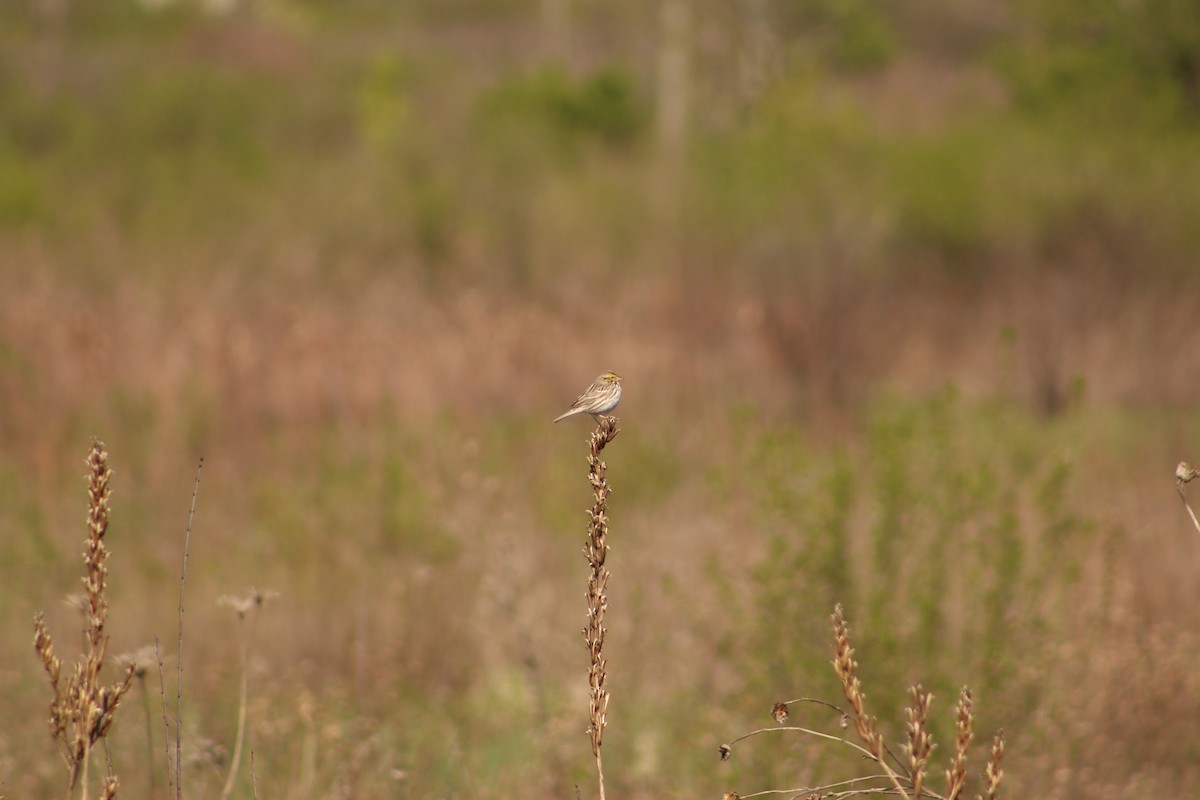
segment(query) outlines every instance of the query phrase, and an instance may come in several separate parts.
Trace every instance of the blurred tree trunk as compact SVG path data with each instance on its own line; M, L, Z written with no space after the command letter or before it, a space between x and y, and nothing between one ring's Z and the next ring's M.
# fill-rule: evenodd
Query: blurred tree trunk
M564 63L568 61L571 50L571 0L540 0L540 30L542 56L545 61Z
M680 152L685 143L688 119L690 86L689 57L691 10L687 0L662 0L660 8L660 39L658 49L657 82L657 124L660 143L667 152Z
M754 101L761 93L768 81L773 47L773 39L768 9L768 0L744 0L739 5L743 34L738 50L738 89L741 102L746 103Z
M65 24L68 11L67 4L68 0L33 0L33 6L38 34L36 82L39 88L46 92L53 92L60 83L64 46Z

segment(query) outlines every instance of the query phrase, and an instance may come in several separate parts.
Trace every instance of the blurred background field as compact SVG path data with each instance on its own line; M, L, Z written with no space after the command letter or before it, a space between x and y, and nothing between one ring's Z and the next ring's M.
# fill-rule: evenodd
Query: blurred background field
M613 797L700 797L814 783L856 766L824 748L784 737L742 744L721 764L717 744L766 723L773 701L804 695L838 699L827 615L841 601L853 627L870 706L890 735L901 732L908 683L930 687L942 759L953 736L951 706L963 682L975 690L981 731L1008 730L1006 797L1176 798L1200 795L1200 543L1173 488L1175 462L1200 459L1200 6L1190 0L997 2L462 0L109 0L9 0L0 12L0 795L59 797L65 778L43 721L50 694L32 647L32 613L43 608L62 650L75 628L85 505L83 460L92 434L106 441L116 473L110 534L111 654L163 640L171 698L179 565L196 459L206 457L187 583L185 745L189 795L219 797L236 729L240 629L218 598L257 587L280 593L253 621L248 738L261 797L566 797L592 790L583 648L587 423L548 424L604 368L623 375L622 434L611 447L608 779ZM124 798L166 796L157 674L127 698L110 740ZM252 796L245 758L234 796Z

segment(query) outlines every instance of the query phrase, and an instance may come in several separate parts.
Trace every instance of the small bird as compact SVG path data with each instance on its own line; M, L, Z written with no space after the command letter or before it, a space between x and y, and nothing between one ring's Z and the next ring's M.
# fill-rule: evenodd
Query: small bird
M594 419L599 415L606 414L616 408L622 396L621 377L610 371L606 371L599 376L588 388L585 392L576 399L567 412L555 419L554 423L578 414L590 414Z

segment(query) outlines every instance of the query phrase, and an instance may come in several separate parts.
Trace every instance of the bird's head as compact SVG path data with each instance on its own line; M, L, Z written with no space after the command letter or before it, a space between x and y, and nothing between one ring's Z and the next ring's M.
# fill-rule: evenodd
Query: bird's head
M619 384L621 381L621 377L612 371L607 371L601 374L600 379L604 382L610 384Z

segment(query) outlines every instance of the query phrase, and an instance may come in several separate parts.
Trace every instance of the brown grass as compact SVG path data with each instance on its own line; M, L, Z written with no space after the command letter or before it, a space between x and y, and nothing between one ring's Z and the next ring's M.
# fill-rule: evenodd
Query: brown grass
M562 700L578 671L555 646L557 631L580 629L556 599L570 593L570 571L558 556L562 486L535 464L545 454L524 437L523 415L549 411L565 386L561 364L585 358L596 321L584 307L550 308L503 298L490 307L464 292L425 305L384 280L368 291L324 296L302 283L288 300L218 287L195 290L195 303L131 281L97 303L113 320L106 328L70 289L50 283L4 297L0 325L12 358L37 368L0 373L11 462L22 466L21 490L56 532L72 517L63 449L83 429L142 431L120 481L143 512L118 556L138 565L120 581L114 648L133 648L174 623L162 574L178 574L178 545L152 532L174 529L184 469L200 446L214 458L205 473L215 502L194 567L195 612L189 612L192 725L233 749L238 681L200 678L195 663L234 665L225 616L206 611L217 596L253 582L267 582L300 599L294 626L265 625L254 651L278 676L259 690L247 723L264 789L275 789L278 765L296 759L299 721L288 699L308 690L315 699L313 752L342 753L347 740L320 740L325 728L347 731L374 712L353 699L372 695L398 705L397 683L424 688L437 704L490 687L493 673L520 661L516 623L490 614L490 587L464 589L476 568L468 543L494 515L512 540L512 570L522 577L517 609L540 659L538 690L547 693L544 729L570 786L576 700ZM1186 658L1195 641L1173 635L1195 626L1197 532L1166 493L1162 463L1173 464L1194 443L1194 424L1170 405L1150 428L1122 415L1159 393L1183 404L1187 392L1162 385L1125 392L1142 372L1168 383L1188 371L1192 351L1163 343L1158 327L1128 324L1133 317L1160 318L1171 332L1185 294L1131 296L1128 310L1106 300L1126 338L1101 331L1085 317L1055 329L1048 299L1038 298L1038 277L1026 289L996 287L997 301L897 290L891 312L867 292L853 313L880 320L875 327L840 323L834 308L803 331L811 387L788 371L749 291L702 297L701 310L721 331L696 346L688 324L666 313L686 307L668 290L629 291L628 303L613 303L616 321L604 361L632 364L626 408L648 422L629 446L665 448L698 468L657 498L632 504L632 519L654 536L632 537L618 552L632 570L609 595L645 612L643 625L609 631L604 654L633 666L619 697L659 696L701 687L723 698L715 720L729 726L739 679L725 648L761 548L763 523L741 495L710 496L698 476L715 473L739 446L728 423L739 397L768 423L799 424L815 449L856 440L853 400L840 409L823 393L821 344L835 328L859 377L878 366L868 383L916 391L956 379L973 398L1011 387L1013 398L1035 400L1030 348L1018 326L1016 346L1006 352L996 329L1010 309L1054 340L1060 375L1077 371L1088 379L1080 414L1059 417L1080 434L1065 456L1080 463L1078 500L1103 526L1124 525L1129 532L1107 563L1124 590L1128 623L1097 641L1080 625L1063 664L1112 660L1137 672L1139 703L1123 711L1122 733L1105 729L1105 741L1131 758L1092 768L1077 756L1058 787L1055 758L1030 759L1039 747L1069 761L1068 744L1096 736L1099 717L1050 746L1024 735L1008 744L1021 769L1005 778L1006 794L1031 781L1054 787L1049 797L1109 796L1150 786L1169 795L1186 794L1198 777L1174 740L1187 740L1194 728L1187 715L1164 720L1153 710L1191 680ZM415 477L400 493L426 493L432 524L401 522L423 532L381 558L372 540L395 498L383 491L388 458L410 465ZM16 742L8 750L31 767L4 789L17 797L44 795L53 761L24 758L37 743ZM730 596L706 589L685 604L669 582L704 587L711 561L722 563ZM346 464L362 470L368 503L344 502L335 482ZM1079 583L1062 586L1085 597L1081 615L1101 601L1100 559ZM1081 694L1051 694L1038 730L1059 730L1061 702L1091 703ZM1152 669L1135 658L1143 633L1152 627L1160 655ZM1117 704L1127 691L1092 674L1084 680L1095 694ZM6 685L13 720L32 708L22 684ZM606 737L611 782L625 746L624 728ZM341 766L315 758L311 785L316 793ZM645 647L660 647L666 675L636 664ZM487 669L479 667L476 628L493 631ZM527 470L532 481L527 492L509 491L508 468ZM285 515L292 494L312 498L312 512ZM331 554L321 531L354 532ZM451 556L410 551L430 541L444 542ZM430 604L455 610L446 620L419 613ZM477 417L497 397L496 428ZM561 360L530 344L549 340L561 346ZM140 735L135 713L114 733ZM496 469L497 452L516 440L521 445ZM315 596L318 559L330 588ZM55 632L57 601L40 601ZM523 397L508 393L514 371L522 376ZM1081 281L1080 298L1104 291ZM403 436L380 437L388 424ZM67 586L58 573L46 586Z

